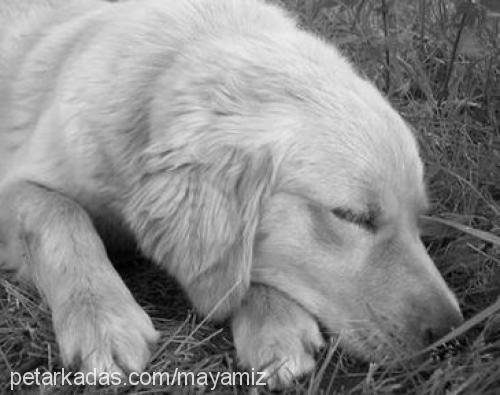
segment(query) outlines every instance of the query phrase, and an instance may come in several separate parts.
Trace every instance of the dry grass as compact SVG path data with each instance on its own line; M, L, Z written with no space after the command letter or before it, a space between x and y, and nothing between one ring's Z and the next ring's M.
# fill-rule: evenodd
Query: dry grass
M424 224L424 239L441 272L459 297L467 322L449 336L450 342L419 362L397 361L386 367L362 364L343 355L334 342L318 357L318 368L312 376L304 378L286 394L387 394L498 394L500 389L500 279L500 106L499 17L495 17L493 7L498 7L494 1L483 0L484 8L461 1L321 0L281 0L283 5L299 15L303 26L338 44L385 93L415 129L422 146L433 209ZM228 329L200 323L174 283L141 259L129 258L120 270L136 297L154 319L155 325L164 334L148 370L172 371L176 368L195 371L223 371L238 369ZM0 390L8 388L9 371L56 370L61 368L47 307L35 292L2 274L0 281ZM164 392L162 388L131 387L115 388L86 388L49 387L30 390L42 393L131 393ZM255 389L219 387L217 393L249 393ZM209 389L176 388L176 393L201 393Z

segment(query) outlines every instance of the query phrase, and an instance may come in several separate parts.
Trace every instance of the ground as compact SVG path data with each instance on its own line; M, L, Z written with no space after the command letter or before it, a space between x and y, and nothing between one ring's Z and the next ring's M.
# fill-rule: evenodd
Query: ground
M332 338L329 346L318 356L318 367L314 374L298 381L286 394L496 394L500 393L500 282L500 68L499 6L494 0L474 1L420 0L281 0L281 4L299 16L302 26L337 44L382 91L414 128L420 142L432 204L431 219L423 218L423 238L439 269L459 298L467 323L463 329L452 333L452 340L410 369L404 362L385 367L365 364L345 356ZM138 256L117 261L117 267L138 300L152 317L162 336L148 370L172 372L176 369L194 371L229 371L238 369L228 326L208 324L194 314L176 284ZM0 272L0 392L9 390L10 371L56 371L61 368L47 307L34 290L15 282L12 276ZM150 386L98 387L25 387L21 393L140 393L161 392L165 389ZM219 386L215 392L236 394L257 393L256 388ZM177 393L201 393L210 391L208 387L183 387L170 390Z

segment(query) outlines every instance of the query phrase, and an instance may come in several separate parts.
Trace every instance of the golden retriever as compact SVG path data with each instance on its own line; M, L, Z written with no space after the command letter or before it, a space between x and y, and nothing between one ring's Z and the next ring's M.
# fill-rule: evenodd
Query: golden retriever
M81 363L80 369L104 372L142 371L158 336L149 317L138 305L111 264L96 226L103 221L120 237L133 236L141 251L177 279L198 311L215 319L230 317L240 366L278 372L268 380L273 385L283 385L314 368L313 352L323 343L318 324L340 337L343 347L364 358L378 361L421 349L462 322L459 305L420 242L417 218L427 206L422 164L415 140L408 126L371 83L362 78L333 46L297 28L295 21L280 9L257 0L134 0L118 3L89 0L1 0L0 11L0 263L6 268L15 268L32 280L49 304L63 364Z

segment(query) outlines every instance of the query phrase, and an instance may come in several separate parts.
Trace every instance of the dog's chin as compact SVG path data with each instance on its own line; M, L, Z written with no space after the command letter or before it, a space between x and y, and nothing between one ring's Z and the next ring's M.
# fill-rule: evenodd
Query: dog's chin
M386 366L397 364L403 362L407 365L411 361L419 360L423 346L409 336L396 335L382 331L374 324L373 326L360 328L347 328L337 331L327 329L324 333L337 333L340 338L339 344L344 352L349 355L364 362L377 363L375 364Z

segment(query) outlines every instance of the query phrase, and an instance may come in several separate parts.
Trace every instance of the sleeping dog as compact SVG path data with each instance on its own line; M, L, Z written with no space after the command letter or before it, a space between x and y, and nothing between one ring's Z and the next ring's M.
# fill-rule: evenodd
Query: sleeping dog
M371 83L362 78L336 48L297 28L295 21L280 9L257 0L136 0L110 4L95 0L1 0L0 11L0 265L17 270L35 284L51 308L54 329L64 365L80 362L82 371L114 372L143 371L158 334L111 264L98 225L103 223L117 238L133 238L142 252L177 280L197 310L215 320L230 318L240 366L276 371L269 384L283 385L314 368L313 353L323 342L318 325L338 336L345 349L362 358L379 361L422 349L463 321L458 304L420 241L417 219L427 205L422 164L415 139L408 126Z

